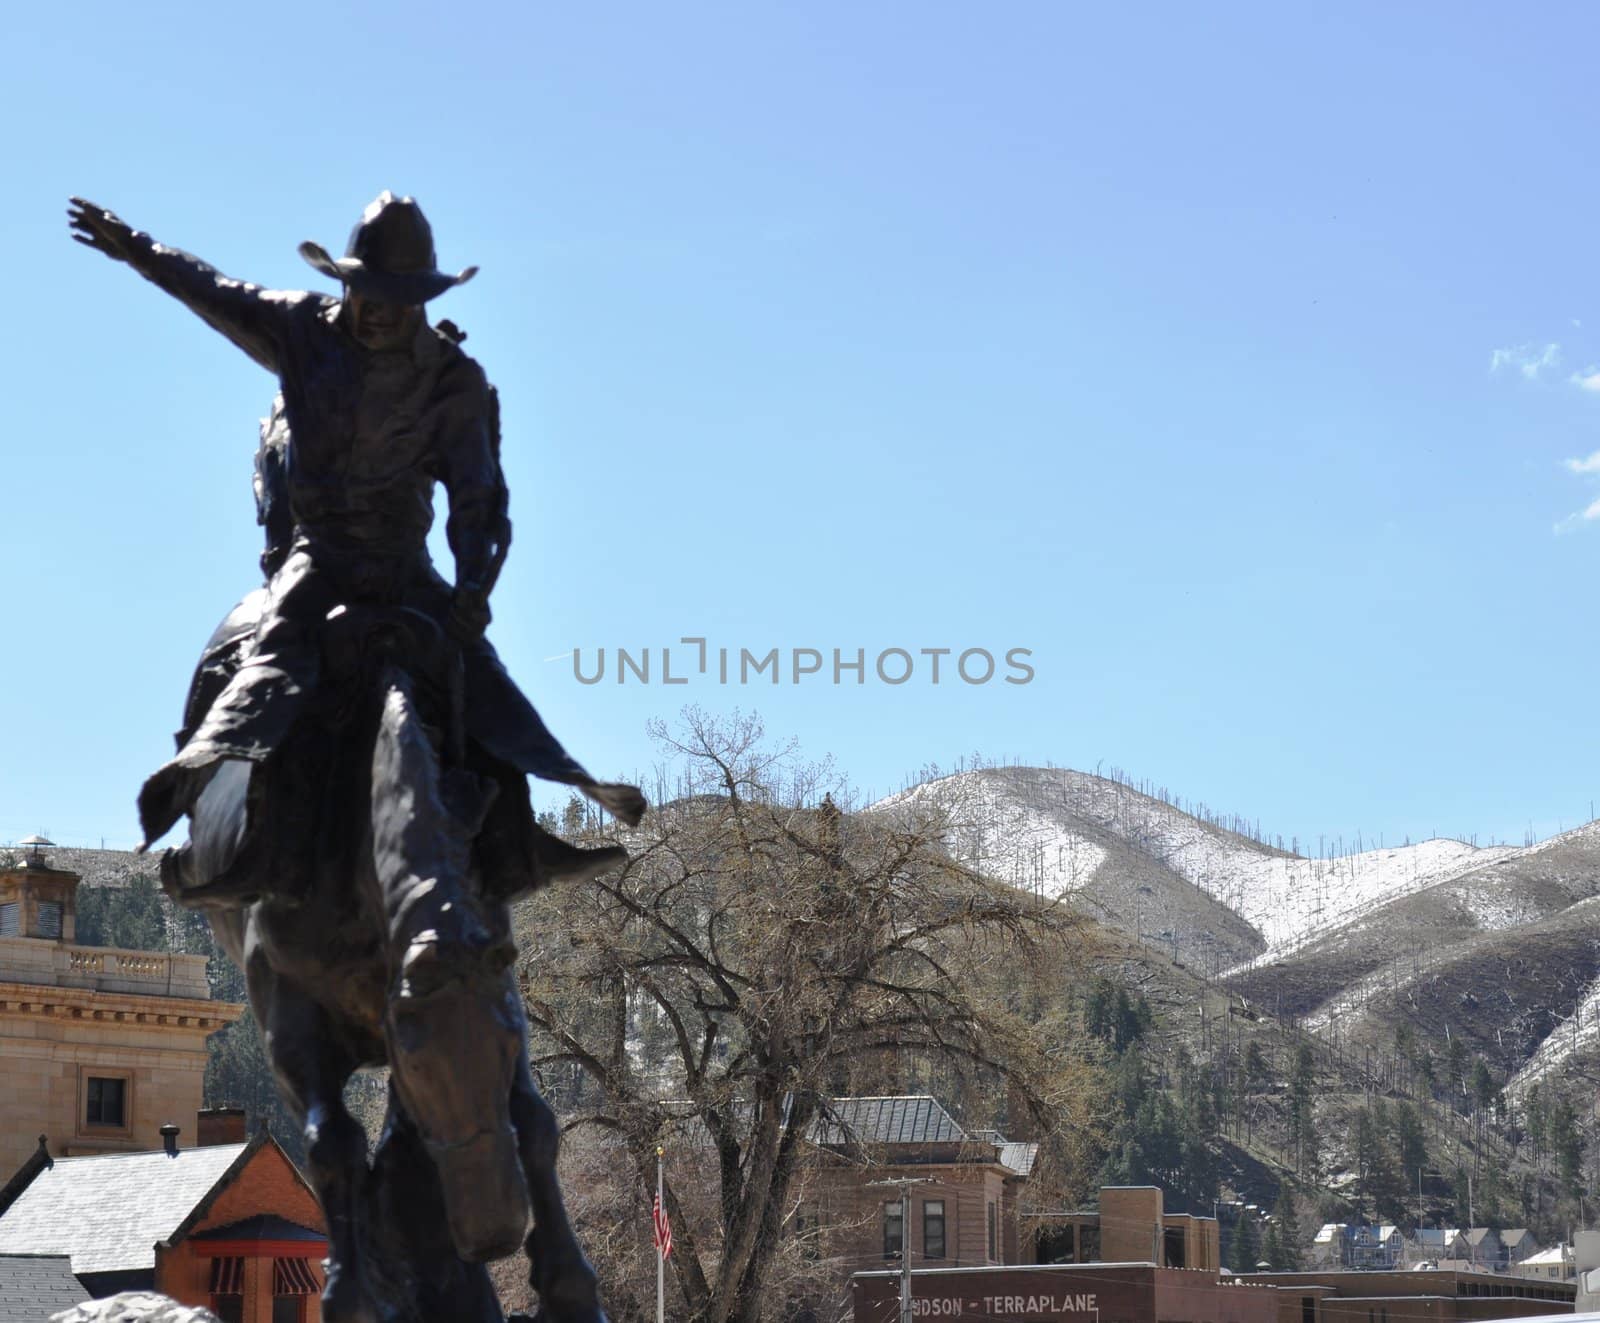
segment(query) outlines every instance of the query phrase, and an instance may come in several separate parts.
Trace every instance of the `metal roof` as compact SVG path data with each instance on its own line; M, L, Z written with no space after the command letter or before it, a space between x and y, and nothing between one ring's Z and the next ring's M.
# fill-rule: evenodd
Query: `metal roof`
M970 1137L932 1096L909 1096L835 1098L829 1107L830 1117L818 1122L815 1132L817 1142L827 1144L851 1143L878 1144L963 1143Z

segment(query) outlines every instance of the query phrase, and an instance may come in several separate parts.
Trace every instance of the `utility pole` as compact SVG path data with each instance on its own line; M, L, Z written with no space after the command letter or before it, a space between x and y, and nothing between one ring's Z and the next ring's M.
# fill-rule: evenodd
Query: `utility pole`
M929 1177L895 1177L866 1182L867 1186L895 1187L899 1190L900 1222L900 1281L898 1323L913 1323L911 1251L910 1246L910 1222L909 1189L913 1184L934 1183Z

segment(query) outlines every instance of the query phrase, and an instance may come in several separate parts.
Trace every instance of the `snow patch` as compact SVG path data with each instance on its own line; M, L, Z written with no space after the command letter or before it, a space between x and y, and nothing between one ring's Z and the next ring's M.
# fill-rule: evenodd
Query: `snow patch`
M950 807L963 826L958 857L996 877L1046 896L1073 894L1092 882L1106 852L1081 833L1085 824L1114 835L1218 900L1263 935L1269 950L1239 969L1273 960L1372 908L1455 877L1519 851L1503 846L1479 848L1460 841L1440 839L1322 859L1291 857L1212 825L1116 781L1067 769L1003 768L962 772L923 784L879 802L875 808L933 799ZM1495 914L1492 895L1483 900L1486 926L1513 921L1513 916Z

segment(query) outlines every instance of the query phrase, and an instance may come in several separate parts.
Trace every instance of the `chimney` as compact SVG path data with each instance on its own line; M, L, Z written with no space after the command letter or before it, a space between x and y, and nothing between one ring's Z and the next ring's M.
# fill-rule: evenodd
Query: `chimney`
M177 1137L181 1129L176 1125L169 1122L159 1127L159 1132L162 1138L165 1152L170 1157L178 1157Z
M243 1107L225 1106L198 1110L197 1116L197 1130L196 1147L204 1147L223 1144L243 1143L247 1141L246 1113Z

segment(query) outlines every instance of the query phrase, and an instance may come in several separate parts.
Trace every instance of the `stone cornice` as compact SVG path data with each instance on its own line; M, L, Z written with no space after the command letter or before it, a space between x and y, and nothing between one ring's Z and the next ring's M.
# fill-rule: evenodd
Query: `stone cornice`
M63 1020L104 1023L123 1023L131 1026L197 1030L212 1033L238 1020L246 1008L243 1004L204 999L146 995L0 981L0 1014L38 1015Z

